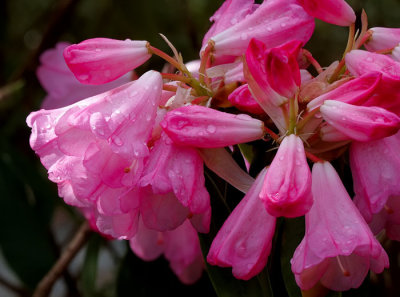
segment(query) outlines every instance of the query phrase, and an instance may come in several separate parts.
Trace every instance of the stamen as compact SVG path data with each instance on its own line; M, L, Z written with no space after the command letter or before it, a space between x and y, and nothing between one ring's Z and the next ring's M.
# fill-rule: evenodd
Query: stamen
M340 268L342 272L345 277L349 277L350 276L350 272L344 268L344 267L341 261L339 256L336 256L337 261Z
M131 168L127 167L125 168L124 169L124 173L129 173L131 170Z

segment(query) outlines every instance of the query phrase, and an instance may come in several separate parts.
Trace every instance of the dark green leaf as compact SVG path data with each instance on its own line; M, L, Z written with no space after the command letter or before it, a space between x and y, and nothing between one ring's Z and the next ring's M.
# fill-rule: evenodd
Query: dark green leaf
M22 281L31 288L35 287L37 283L51 267L56 257L49 235L48 230L42 223L40 216L35 210L31 188L24 181L17 173L18 167L16 167L9 154L3 153L0 157L0 244L5 257L10 266Z
M286 289L290 297L301 297L301 292L295 281L294 275L291 270L290 260L292 257L296 248L300 243L304 235L304 219L302 216L301 218L289 219L284 219L281 229L282 234L281 251L281 270Z
M91 296L95 296L95 288L97 275L98 261L99 253L102 243L102 239L100 235L96 234L92 234L89 240L86 251L83 266L81 278L82 282L82 288L85 296L89 297Z

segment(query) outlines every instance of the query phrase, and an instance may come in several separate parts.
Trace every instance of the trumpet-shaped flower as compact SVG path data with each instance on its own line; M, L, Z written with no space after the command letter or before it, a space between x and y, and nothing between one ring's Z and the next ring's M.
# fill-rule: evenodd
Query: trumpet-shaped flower
M260 195L261 200L263 201L267 211L273 216L296 217L301 216L307 213L312 205L313 201L311 193L311 173L306 160L303 143L298 136L291 134L283 139L267 173L265 179Z
M247 194L237 206L227 219L215 238L211 246L207 259L210 264L225 267L232 267L233 275L237 278L247 280L256 275L263 269L266 264L271 248L276 221L275 217L268 214L263 206L261 201L258 197L266 172L265 168L259 175Z
M332 100L326 100L320 108L321 114L326 121L336 129L351 139L359 141L369 141L387 137L396 133L400 128L400 119L397 115L382 108L373 106L369 107L351 105L343 102Z
M235 115L218 111L213 109L194 105L192 106L184 106L171 111L167 113L161 125L166 133L176 144L190 146L206 148L211 148L222 147L261 139L264 133L264 126L263 122L244 114Z
M369 32L371 32L371 36L364 45L368 51L375 51L386 50L396 47L400 42L400 28L391 28L379 27L369 28Z
M389 264L387 255L372 233L368 226L351 200L334 168L327 162L314 164L312 172L312 191L315 203L306 215L306 230L305 237L297 248L291 261L297 284L304 290L310 289L319 281L329 289L341 291L360 286L369 269L379 274Z
M209 37L214 43L214 50L217 55L240 56L245 52L251 38L256 38L266 43L270 47L274 47L294 39L299 40L305 44L310 38L314 29L314 23L312 18L293 0L272 0L270 1L264 1L255 11L223 30L214 35ZM231 21L236 20L231 17Z
M400 146L400 132L392 136L375 141L369 142L353 142L350 148L350 161L353 178L354 190L355 194L354 201L368 223L372 220L372 215L381 211L390 196L400 196L400 186L399 182L400 176L399 172L400 164L400 158L398 154L398 150Z
M322 1L316 0L298 0L299 2L308 13L314 17L322 20L326 22L341 26L349 26L356 21L356 16L352 8L343 0L326 0Z
M78 44L71 45L64 50L64 57L67 64L76 77L81 83L98 85L106 83L114 80L144 63L151 57L147 47L148 41L134 41L127 39L123 41L105 38L94 38L83 41Z
M192 284L200 278L204 269L204 263L200 247L200 243L196 232L189 222L185 221L182 225L171 231L161 232L149 229L140 220L137 234L130 240L130 246L132 250L137 256L146 261L156 260L162 253L169 262L171 269L184 284Z
M162 80L159 73L151 71L146 73L138 80L107 92L81 101L70 106L53 110L42 110L31 113L27 119L27 123L32 129L30 145L40 157L43 164L48 170L50 179L58 184L60 194L69 205L84 206L97 201L101 195L107 196L112 195L123 196L131 187L135 186L143 169L144 158L149 154L147 142L151 132L156 114L156 109L161 96Z

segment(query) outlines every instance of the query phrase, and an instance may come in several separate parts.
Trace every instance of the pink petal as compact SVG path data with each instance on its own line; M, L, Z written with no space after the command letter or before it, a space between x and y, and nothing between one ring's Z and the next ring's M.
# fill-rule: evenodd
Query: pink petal
M356 16L352 8L343 0L326 0L322 1L316 0L299 0L299 2L309 14L316 18L320 19L326 22L341 26L350 26L353 22L355 24Z
M247 280L256 275L263 269L266 264L268 256L270 252L275 226L276 219L268 214L263 206L261 201L258 197L266 171L266 169L259 174L259 176L247 194L237 206L227 219L215 238L211 246L207 259L210 264L225 267L232 267L233 275L237 278Z
M312 206L313 201L311 193L311 173L305 155L303 143L299 137L293 134L284 138L279 147L278 151L271 164L265 178L262 189L260 193L260 197L263 202L268 213L276 217L282 216L289 217L297 217L306 214Z
M235 115L222 112L213 109L200 106L184 106L167 113L161 125L166 133L176 144L199 147L208 148L222 147L255 140L262 138L263 134L263 122L243 114Z
M369 31L372 32L372 35L364 45L368 51L377 51L390 49L396 47L400 42L400 28L391 28L379 27L369 28Z
M255 114L260 115L264 113L264 111L252 96L247 84L245 84L236 89L229 95L228 99L231 103L233 106L242 111L243 111Z
M118 40L103 38L93 38L70 46L64 50L64 57L68 66L81 83L92 84L103 84L114 80L147 61L151 56L147 48L147 41Z
M320 108L321 114L326 121L335 128L352 139L359 141L369 141L387 137L396 133L400 127L400 118L396 115L380 107L369 107L357 106L333 100L326 100Z

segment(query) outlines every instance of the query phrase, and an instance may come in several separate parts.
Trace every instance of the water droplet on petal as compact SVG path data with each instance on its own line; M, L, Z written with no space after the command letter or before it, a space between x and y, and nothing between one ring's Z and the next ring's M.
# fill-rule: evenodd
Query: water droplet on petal
M207 132L211 133L215 133L216 131L216 127L213 125L208 125L206 131L207 129Z
M272 28L271 27L267 27L267 31L271 32L272 30Z
M282 23L280 24L282 28L286 27L286 23Z
M237 19L236 18L232 18L231 21L232 26L233 25L237 23Z
M87 81L89 79L89 75L85 74L81 74L80 76L79 74L79 80L82 81Z
M118 146L122 146L123 144L123 142L120 137L119 137L115 135L114 135L111 140L112 140L113 143Z
M246 33L242 33L240 36L241 40L246 40L247 38L247 34Z

